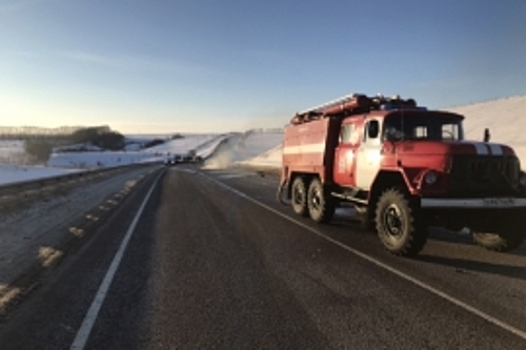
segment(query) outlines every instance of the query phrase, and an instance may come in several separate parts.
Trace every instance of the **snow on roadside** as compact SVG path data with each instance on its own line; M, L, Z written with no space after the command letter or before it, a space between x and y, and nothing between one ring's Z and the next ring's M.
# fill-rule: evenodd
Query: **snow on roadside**
M101 167L112 167L145 162L150 161L161 160L160 156L156 157L144 152L124 152L108 151L106 152L76 152L56 153L52 154L48 162L48 167L59 168L87 169Z
M17 140L0 140L0 164L25 165L29 163L30 157L26 153L24 147L24 142Z
M0 164L0 185L4 185L10 183L20 182L55 176L64 175L74 172L79 171L74 169L64 169L47 167L39 166L22 166L4 165Z
M253 158L243 161L239 162L240 164L255 167L278 168L280 168L282 163L282 143L273 148L264 152Z
M106 205L106 199L110 199L116 194L128 190L138 182L140 178L150 171L150 168L140 168L125 172L95 182L85 183L65 193L50 197L45 200L31 201L28 207L14 212L0 212L0 292L9 283L37 261L44 265L57 254L63 253L55 249L64 239L81 233L72 224L92 209L102 205Z
M170 156L187 154L191 150L196 150L198 155L205 157L214 150L207 147L200 151L200 147L210 144L214 145L214 141L222 139L222 135L208 134L194 134L192 135L185 135L181 138L168 140L162 144L139 151L114 151L92 152L76 152L54 153L48 162L48 166L64 168L79 168L84 169L89 168L119 166L137 163L163 161Z
M144 153L149 154L153 154L157 156L166 156L178 154L187 154L191 150L197 150L201 146L210 142L222 136L221 135L213 134L185 134L183 138L179 138L167 141L163 144L143 150Z
M52 154L46 166L25 166L1 164L3 160L0 158L0 185L51 177L94 168L121 166L130 164L150 162L161 162L171 155L180 154L187 154L191 149L196 150L196 154L204 158L210 155L215 149L228 135L206 134L190 134L178 139L168 140L163 144L138 151L105 151L101 152L95 151L75 152L60 152ZM22 141L0 141L0 157L3 155L6 159L25 154ZM142 143L150 142L152 138L144 137ZM139 136L134 139L140 140Z
M203 159L208 157L213 154L217 147L229 137L232 135L230 134L222 134L217 137L206 142L202 144L194 150L196 150L196 155L202 157Z
M212 169L219 169L227 167L233 164L243 164L251 159L260 158L269 158L263 154L267 152L281 144L284 134L280 131L250 131L245 133L232 134L226 141L219 145L215 153L205 164L205 168Z

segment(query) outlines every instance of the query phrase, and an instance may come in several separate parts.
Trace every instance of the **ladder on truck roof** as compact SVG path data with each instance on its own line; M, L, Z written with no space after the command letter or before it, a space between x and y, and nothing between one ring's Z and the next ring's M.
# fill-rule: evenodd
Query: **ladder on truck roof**
M389 98L379 95L373 97L369 97L363 94L352 94L335 100L319 105L297 113L291 120L291 124L301 124L309 121L326 117L337 116L346 116L360 113L369 112L373 110L388 109L413 108L417 107L416 101L413 99L402 100L398 95Z
M313 107L307 109L299 112L296 114L306 114L310 112L320 112L324 109L330 107L343 104L352 100L358 96L364 96L366 95L362 95L354 93L353 93L333 100Z

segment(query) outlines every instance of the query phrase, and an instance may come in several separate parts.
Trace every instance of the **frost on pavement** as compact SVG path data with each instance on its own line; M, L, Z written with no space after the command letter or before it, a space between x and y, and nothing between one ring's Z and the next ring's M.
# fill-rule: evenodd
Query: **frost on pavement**
M98 182L84 184L66 193L34 202L30 206L23 209L9 212L0 212L0 285L7 285L22 272L37 263L45 267L53 263L62 253L58 247L63 242L74 237L82 237L85 233L82 229L75 227L74 222L83 217L89 220L98 220L98 217L87 215L92 208L109 206L112 199L115 195L121 195L130 191L132 187L136 186L138 179L147 172L149 168L140 168L132 171L121 173Z

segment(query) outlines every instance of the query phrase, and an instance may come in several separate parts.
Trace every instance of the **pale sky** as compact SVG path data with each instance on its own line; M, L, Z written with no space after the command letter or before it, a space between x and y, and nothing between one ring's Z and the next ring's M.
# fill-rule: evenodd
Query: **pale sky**
M460 0L343 1L231 0L0 0L0 126L17 126L107 125L123 133L211 132L236 131L257 127L270 128L284 126L295 112L353 92L414 97L420 104L440 108L526 94L526 0Z

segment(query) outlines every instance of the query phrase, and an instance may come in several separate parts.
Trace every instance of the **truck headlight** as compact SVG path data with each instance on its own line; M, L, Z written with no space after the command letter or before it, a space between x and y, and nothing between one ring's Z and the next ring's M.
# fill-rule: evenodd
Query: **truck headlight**
M434 171L428 171L424 176L424 180L427 185L432 185L436 183L438 179L438 176L436 172Z

